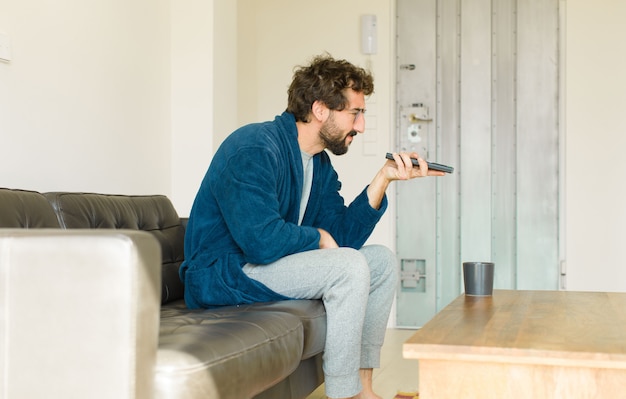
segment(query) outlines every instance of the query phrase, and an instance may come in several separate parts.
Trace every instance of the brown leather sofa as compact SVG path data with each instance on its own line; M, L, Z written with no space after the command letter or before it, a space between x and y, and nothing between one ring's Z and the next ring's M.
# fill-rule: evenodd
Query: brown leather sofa
M46 193L0 188L0 388L0 399L37 398L185 398L263 398L267 399L304 398L323 382L321 362L325 339L326 317L321 301L297 300L200 310L186 309L178 269L184 258L183 245L186 220L179 217L169 200L162 195L134 196L60 192Z

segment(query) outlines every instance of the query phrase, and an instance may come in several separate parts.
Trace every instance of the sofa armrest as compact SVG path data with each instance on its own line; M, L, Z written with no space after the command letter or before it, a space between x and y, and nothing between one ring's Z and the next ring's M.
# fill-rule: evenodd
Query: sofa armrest
M158 336L161 286L161 250L153 235L140 231L114 230L0 229L0 382L2 399L35 398L151 398Z

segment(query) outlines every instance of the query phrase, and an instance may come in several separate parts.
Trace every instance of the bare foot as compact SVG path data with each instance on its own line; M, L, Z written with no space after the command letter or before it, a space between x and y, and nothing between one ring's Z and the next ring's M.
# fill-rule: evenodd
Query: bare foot
M369 369L360 369L359 373L363 388L361 392L355 396L350 398L334 398L337 399L382 399L382 397L373 392L372 385L372 381L373 371L370 367ZM332 399L328 397L327 397L327 399Z
M373 369L370 368L364 369L363 368L359 370L359 373L363 389L354 399L383 399L379 395L375 394L372 387L373 375Z

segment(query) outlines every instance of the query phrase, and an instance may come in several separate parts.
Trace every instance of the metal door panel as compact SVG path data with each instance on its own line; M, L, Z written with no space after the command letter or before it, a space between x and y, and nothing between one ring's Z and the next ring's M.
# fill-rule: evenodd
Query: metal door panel
M429 111L434 105L436 94L436 45L436 0L421 0L417 1L399 0L397 9L399 17L410 10L412 17L416 11L418 15L406 24L398 24L397 52L398 74L398 98L402 98L398 110L398 136L397 145L404 151L415 151L425 158L436 152L436 130ZM398 326L421 326L432 317L432 312L427 309L436 309L436 214L433 209L436 199L436 181L423 179L397 184L396 198L398 207L403 209L402 218L412 223L397 222L402 226L402 231L397 234L397 243L401 280L396 302L397 314L396 321ZM412 273L413 269L419 269L419 280L415 282Z
M558 9L553 2L532 0L518 0L518 85L517 90L518 106L517 110L518 144L518 262L517 287L521 289L557 289L559 269L551 266L558 264L558 200L558 145L558 104L555 100L558 96Z
M558 289L558 161L558 0L397 0L397 150L418 150L431 160L456 166L455 173L441 178L397 183L397 249L405 279L403 287L398 291L397 325L419 327L461 292L461 262L468 260L491 260L496 263L495 288ZM432 121L417 126L421 142L409 141L409 116L419 103L426 108Z
M462 261L479 261L491 258L491 152L491 107L491 0L463 0L461 4L461 75L461 105L460 124L461 128L459 170L461 174L461 247Z
M492 90L492 119L493 161L492 176L493 180L492 199L492 259L498 266L498 273L495 277L494 285L500 288L516 288L516 225L516 163L517 159L516 150L516 74L517 68L515 63L517 35L516 0L501 0L494 3L493 19L494 39L492 59L493 73Z
M460 51L459 28L461 23L460 12L460 3L456 1L438 2L437 21L438 52L437 61L437 93L436 108L432 115L437 125L437 160L442 163L454 164L460 157L459 147L460 133L459 117L460 113ZM442 179L437 179L437 261L437 306L451 302L458 294L462 283L460 263L460 201L459 190L461 174L457 172Z

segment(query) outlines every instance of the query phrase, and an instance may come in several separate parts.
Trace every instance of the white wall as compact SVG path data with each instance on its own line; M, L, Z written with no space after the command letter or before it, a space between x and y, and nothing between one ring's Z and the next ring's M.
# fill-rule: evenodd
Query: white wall
M214 19L219 20L214 11L213 1L199 0L171 0L171 52L168 60L171 65L171 77L165 77L171 84L171 110L172 120L170 133L172 142L170 152L164 155L164 161L171 162L171 184L169 195L180 216L188 216L196 193L213 153L213 135L216 105L214 94L220 86L215 81L215 55L221 47L214 45Z
M115 193L170 193L170 99L169 2L165 0L115 0L86 2L81 0L40 1L30 0L0 0L0 31L11 37L13 58L10 63L0 62L0 186L44 191L59 190L92 191Z
M0 0L0 30L11 38L13 59L8 63L0 61L0 186L44 191L59 190L131 194L164 194L170 196L181 216L187 215L199 184L213 153L214 47L214 25L213 0L111 0L103 1L61 0L50 2L31 0ZM228 1L218 0L223 7Z
M214 0L215 8L214 28L216 33L214 40L214 54L213 61L215 70L213 95L214 117L212 136L214 149L217 149L228 133L239 127L237 118L239 106L237 93L240 86L237 73L238 57L238 26L237 19L238 1L228 0Z
M626 117L626 48L623 39L626 34L626 3L622 0L603 0L590 2L585 0L567 0L566 87L566 227L568 290L626 291L626 191L624 181L626 177Z

